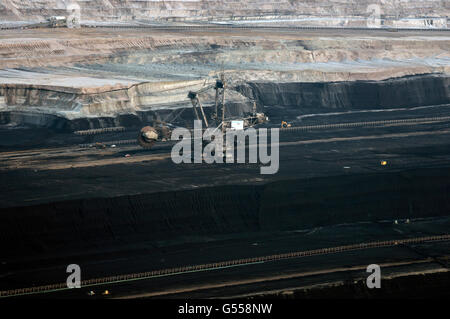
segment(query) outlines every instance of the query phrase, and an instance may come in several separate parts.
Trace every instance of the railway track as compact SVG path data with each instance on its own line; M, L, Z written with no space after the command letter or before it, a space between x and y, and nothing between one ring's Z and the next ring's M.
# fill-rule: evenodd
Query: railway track
M357 250L361 250L412 244L450 240L450 233L441 235L413 238L382 241L363 243L333 247L271 255L265 256L231 260L213 263L195 265L144 272L90 279L81 282L81 286L85 287L109 284L148 279L165 276L174 275L178 275L201 271L209 271L232 267L250 265L259 263L272 262L288 259L298 258L329 254L333 254ZM68 290L66 283L48 285L0 291L0 298L19 296L34 294L42 294L65 290Z

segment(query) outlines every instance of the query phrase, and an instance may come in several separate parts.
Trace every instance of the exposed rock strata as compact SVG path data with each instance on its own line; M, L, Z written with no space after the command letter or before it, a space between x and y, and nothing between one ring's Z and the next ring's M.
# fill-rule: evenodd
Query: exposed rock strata
M267 18L294 17L301 17L316 18L316 22L324 18L329 18L326 23L347 24L353 19L356 23L360 19L370 16L370 5L378 5L383 18L394 19L413 17L445 17L449 15L449 7L448 2L441 0L408 0L404 1L394 0L357 0L351 1L331 0L325 1L321 0L311 1L279 0L275 1L263 0L252 0L243 2L234 0L215 1L211 0L181 0L165 1L161 0L137 1L113 0L86 0L72 1L56 0L34 1L12 0L3 0L0 6L0 16L7 20L25 20L29 18L43 18L47 16L67 14L67 6L71 3L78 3L81 8L81 16L84 20L123 21L164 19L193 20L243 20Z

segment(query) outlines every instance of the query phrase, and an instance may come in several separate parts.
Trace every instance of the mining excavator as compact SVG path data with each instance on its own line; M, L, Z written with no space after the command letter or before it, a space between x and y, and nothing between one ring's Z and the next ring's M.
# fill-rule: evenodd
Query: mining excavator
M68 22L67 17L63 16L50 16L52 17L48 17L45 21L32 24L26 26L25 28L55 28L66 27L68 26Z
M24 28L30 29L39 28L76 28L80 26L80 22L79 18L75 15L70 15L68 16L53 16L46 18L46 20L41 22L30 24L23 27Z
M213 85L207 86L197 91L189 91L188 96L191 102L195 119L201 121L204 128L214 128L221 131L223 135L228 130L237 130L252 127L258 124L261 124L269 120L264 113L257 113L256 102L253 102L253 108L252 112L249 116L242 118L226 117L225 91L227 87L223 72ZM139 134L138 139L139 144L144 148L150 148L158 141L165 141L170 139L171 133L171 128L175 126L170 124L170 120L167 119L164 121L155 120L152 126L146 126L142 128ZM215 98L214 109L209 119L206 114L200 99L200 95L212 89L215 89ZM178 117L184 110L183 108L171 121Z
M152 147L158 140L164 142L170 139L171 133L171 128L167 122L159 121L155 120L152 126L146 126L141 129L138 138L138 143L144 148L148 149Z

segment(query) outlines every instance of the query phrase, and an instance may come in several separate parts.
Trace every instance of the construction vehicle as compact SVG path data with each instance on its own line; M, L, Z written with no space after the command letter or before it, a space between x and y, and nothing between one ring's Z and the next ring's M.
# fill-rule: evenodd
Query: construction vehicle
M197 91L189 91L187 97L190 99L195 119L201 121L204 128L215 128L215 132L220 129L223 135L228 130L238 130L243 129L264 123L269 120L264 113L258 113L255 100L253 103L253 108L252 112L249 116L242 118L226 117L225 91L227 87L223 72L213 85L207 86ZM144 148L150 148L158 141L165 141L170 139L171 133L171 127L174 127L167 118L165 121L154 121L153 126L146 126L142 128L139 134L138 139L139 144ZM208 119L200 99L200 95L211 89L215 89L215 97L214 110ZM178 117L184 109L182 109L171 121Z
M42 22L31 24L26 26L26 28L53 28L66 27L68 26L67 19L65 16L52 16L45 19L47 20Z
M80 27L80 18L75 15L71 15L67 17L65 16L54 16L48 17L45 21L31 24L25 26L22 28L29 28L27 29L36 28L76 28Z
M224 75L222 73L214 84L206 86L197 91L189 91L187 96L190 100L192 104L192 108L195 119L202 122L202 130L213 128L213 135L220 131L223 135L229 130L243 130L247 128L267 122L269 120L264 113L257 112L257 106L255 101L253 101L253 109L246 117L231 117L226 115L225 94L227 87ZM155 114L151 125L147 125L140 130L137 139L138 144L145 149L149 149L153 147L156 142L165 142L171 140L172 131L176 128L175 121L187 108L186 107L176 109L168 114L164 119L157 118ZM74 133L81 136L88 136L109 133L119 133L127 131L125 127L119 126L105 128L76 131ZM212 111L205 112L199 96L211 89L215 89L215 100ZM97 143L80 144L81 147L95 147L99 149L106 148L106 142L95 142ZM117 141L111 141L111 146L133 143L137 140L133 140Z
M287 128L293 126L291 124L286 122L287 121L282 121L281 124L281 128Z
M49 27L53 28L62 27L66 27L67 25L67 18L64 16L53 16L49 18L48 17L47 22Z

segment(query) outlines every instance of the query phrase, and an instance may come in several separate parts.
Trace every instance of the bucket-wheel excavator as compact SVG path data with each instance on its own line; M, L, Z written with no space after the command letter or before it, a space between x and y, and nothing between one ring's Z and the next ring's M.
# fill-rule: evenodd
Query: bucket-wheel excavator
M202 121L204 128L214 127L224 133L229 129L242 129L266 122L269 119L262 113L257 113L256 106L256 102L254 102L253 111L250 116L243 118L230 118L226 117L225 91L227 86L223 72L213 85L206 86L197 91L190 91L187 96L191 101L194 116L196 120ZM171 120L167 119L164 121L154 121L153 126L146 126L142 128L139 134L138 139L139 144L144 148L150 148L158 141L165 141L170 139L172 126L169 121L173 121L185 110L183 109ZM214 109L209 119L206 114L200 99L200 95L211 89L215 89L215 98ZM170 113L169 117L174 114Z

